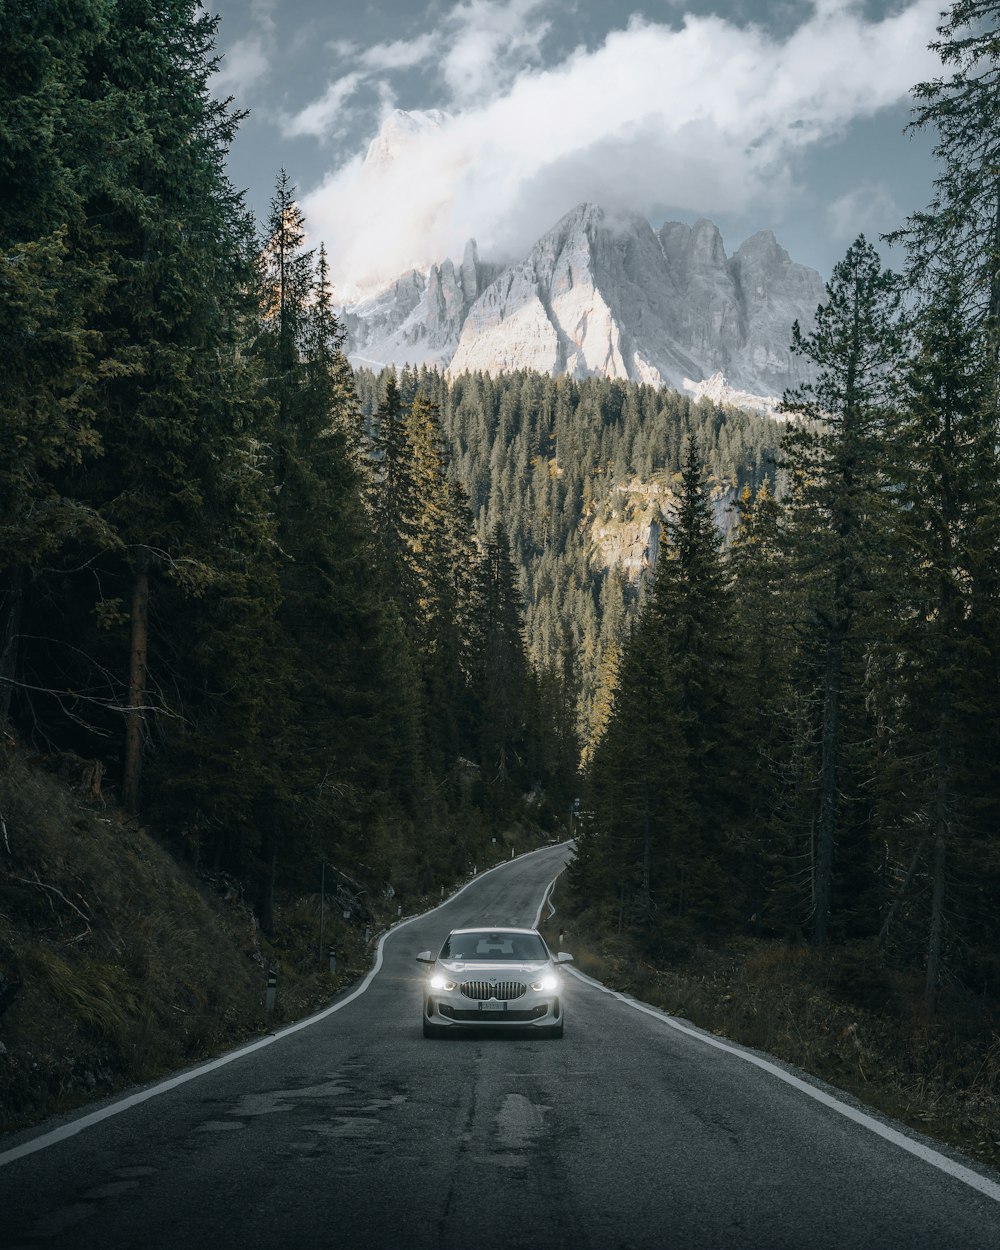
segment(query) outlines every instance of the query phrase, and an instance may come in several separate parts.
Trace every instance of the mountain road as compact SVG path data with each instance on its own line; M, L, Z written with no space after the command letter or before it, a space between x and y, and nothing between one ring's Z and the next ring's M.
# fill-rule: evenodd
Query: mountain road
M413 956L439 944L449 929L472 924L534 925L570 850L553 845L482 874L434 911L397 925L380 941L377 965L361 985L313 1019L172 1079L0 1141L0 1246L7 1250L48 1247L76 1250L279 1250L334 1246L352 1250L825 1250L995 1250L1000 1243L1000 1180L784 1066L613 994L575 972L565 975L565 1038L480 1034L424 1040L420 1025L422 968Z

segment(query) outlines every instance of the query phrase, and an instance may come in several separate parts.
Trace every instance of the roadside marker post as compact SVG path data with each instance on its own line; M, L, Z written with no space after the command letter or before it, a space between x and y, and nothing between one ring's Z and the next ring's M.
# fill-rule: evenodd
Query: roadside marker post
M272 1014L276 1005L277 983L277 968L273 966L268 970L266 1000L266 1011L268 1015Z

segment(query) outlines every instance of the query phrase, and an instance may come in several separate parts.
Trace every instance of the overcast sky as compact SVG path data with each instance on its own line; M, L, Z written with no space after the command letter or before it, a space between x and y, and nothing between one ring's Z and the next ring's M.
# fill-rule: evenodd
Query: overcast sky
M249 111L231 152L231 174L262 218L281 166L297 185L313 241L325 240L341 292L434 259L460 256L466 238L475 237L484 259L520 258L534 240L581 200L642 212L654 223L708 217L721 228L729 253L757 229L772 229L792 256L827 275L860 230L873 240L927 202L934 173L930 137L904 135L913 83L938 75L941 65L927 49L943 0L885 3L644 0L641 5L600 0L217 0L207 6L221 15L217 46L225 58L215 88ZM389 168L362 173L367 146L393 109L446 113Z

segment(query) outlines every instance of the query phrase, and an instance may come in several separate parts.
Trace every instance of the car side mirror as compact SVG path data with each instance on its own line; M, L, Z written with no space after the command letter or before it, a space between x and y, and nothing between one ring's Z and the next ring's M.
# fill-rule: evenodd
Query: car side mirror
M559 951L556 957L556 962L559 963L573 962L573 955L567 952Z
M417 962L426 963L434 963L435 961L433 956L429 950L427 951L422 951L415 956Z

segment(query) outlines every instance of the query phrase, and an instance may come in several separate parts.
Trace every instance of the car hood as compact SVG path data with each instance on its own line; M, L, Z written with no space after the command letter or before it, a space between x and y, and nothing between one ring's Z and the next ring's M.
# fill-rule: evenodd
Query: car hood
M551 966L549 961L535 961L524 963L509 961L498 962L476 961L463 962L457 961L439 961L441 967L453 974L461 973L501 977L506 980L512 977L536 974L542 970Z

